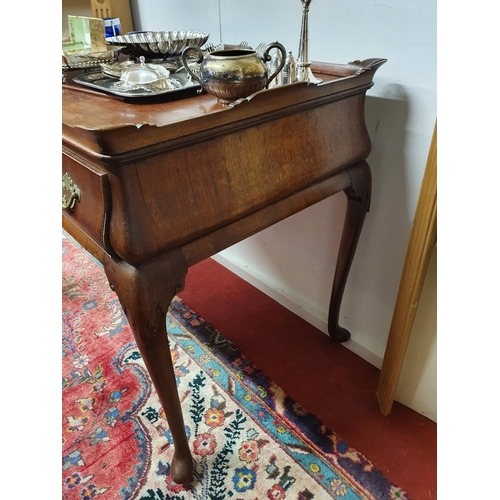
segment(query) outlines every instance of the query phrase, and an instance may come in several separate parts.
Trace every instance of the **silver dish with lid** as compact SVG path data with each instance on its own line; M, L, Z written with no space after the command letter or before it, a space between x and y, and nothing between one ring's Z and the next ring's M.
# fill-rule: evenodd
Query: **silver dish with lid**
M175 78L170 78L170 71L164 66L156 64L146 63L144 56L140 56L140 62L128 65L121 75L119 81L114 84L115 90L123 91L139 89L149 91L154 91L179 88L183 85Z

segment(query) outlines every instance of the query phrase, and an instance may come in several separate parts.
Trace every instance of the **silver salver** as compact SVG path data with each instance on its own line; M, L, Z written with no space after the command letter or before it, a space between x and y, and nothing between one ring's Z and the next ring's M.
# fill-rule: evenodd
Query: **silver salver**
M185 91L189 89L199 89L200 85L196 82L192 82L188 75L185 71L181 70L171 75L171 79L175 81L171 88L161 90L144 86L138 89L132 89L122 90L117 85L118 79L105 74L101 72L86 73L73 77L73 82L93 89L102 91L122 97L131 98L140 98L164 95Z

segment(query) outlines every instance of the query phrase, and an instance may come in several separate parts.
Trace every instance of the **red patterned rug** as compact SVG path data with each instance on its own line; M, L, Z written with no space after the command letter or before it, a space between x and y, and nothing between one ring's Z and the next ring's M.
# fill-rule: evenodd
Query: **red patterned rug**
M172 483L169 472L173 449L171 435L162 409L115 293L110 289L102 267L64 233L62 242L63 258L63 334L62 497L66 500L121 500L235 500L408 499L406 493L392 483L363 456L288 396L256 367L229 341L177 298L173 302L167 320L171 350L189 441L193 454L195 479L189 489Z

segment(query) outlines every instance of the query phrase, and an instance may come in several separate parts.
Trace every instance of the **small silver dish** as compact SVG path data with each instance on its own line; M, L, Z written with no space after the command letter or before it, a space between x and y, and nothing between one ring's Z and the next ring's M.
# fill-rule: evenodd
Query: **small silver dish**
M127 60L125 61L109 63L101 63L100 66L101 70L105 75L119 79L126 70L136 63L132 60Z

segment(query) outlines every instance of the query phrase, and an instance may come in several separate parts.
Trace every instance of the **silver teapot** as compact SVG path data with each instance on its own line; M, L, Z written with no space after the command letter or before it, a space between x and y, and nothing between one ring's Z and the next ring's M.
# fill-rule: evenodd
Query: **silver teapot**
M269 83L273 80L282 69L286 59L286 50L280 43L274 42L267 45L262 55L251 49L227 49L215 51L205 56L199 47L189 46L183 50L181 58L184 67L194 80L198 81L206 92L216 97L219 103L226 105L240 98L246 97L258 91L268 87ZM277 48L281 53L281 62L276 71L269 76L266 62L271 60L269 53L273 48ZM200 65L198 71L193 71L188 62L188 56L192 56L194 52L195 62Z

